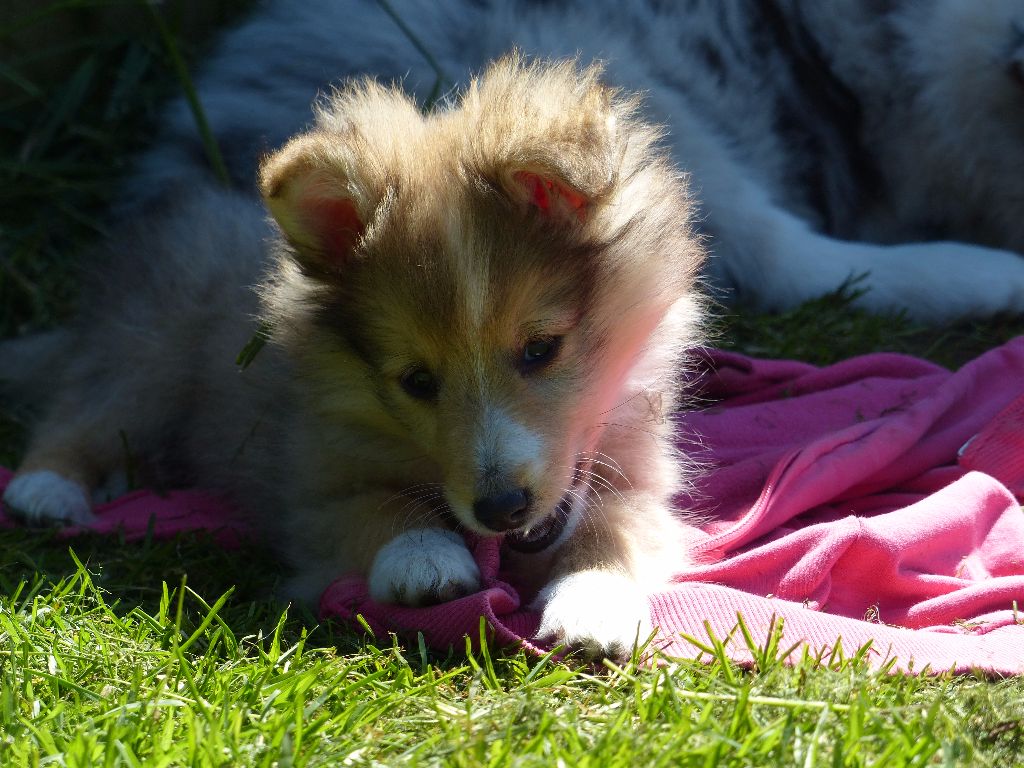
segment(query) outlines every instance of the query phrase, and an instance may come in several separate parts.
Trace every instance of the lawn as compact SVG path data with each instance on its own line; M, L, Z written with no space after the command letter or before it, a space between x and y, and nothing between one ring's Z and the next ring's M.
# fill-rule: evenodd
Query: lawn
M270 600L278 575L270 555L253 546L227 552L203 534L128 544L104 536L60 540L53 531L0 530L0 766L250 766L418 764L435 765L778 766L1024 765L1024 681L940 674L910 678L867 669L858 656L803 659L791 667L777 661L784 649L757 649L755 669L740 669L713 652L702 662L663 659L657 668L555 662L497 648L429 650L418 643L321 622L307 611ZM232 17L245 2L167 2L162 10L175 54L137 3L72 0L50 6L0 2L0 333L5 336L58 323L70 314L76 300L74 270L103 231L103 212L168 95L181 86L172 59L197 61L214 30ZM1021 320L1005 319L941 329L919 329L901 317L871 318L850 308L848 290L780 316L762 316L737 308L719 313L715 343L756 355L797 358L823 364L868 351L891 350L922 355L952 367L1024 330ZM7 411L0 420L0 463L15 464L24 440L23 414Z

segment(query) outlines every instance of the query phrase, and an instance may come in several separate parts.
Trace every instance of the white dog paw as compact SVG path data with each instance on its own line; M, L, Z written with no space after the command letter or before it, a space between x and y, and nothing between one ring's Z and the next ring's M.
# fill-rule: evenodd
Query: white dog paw
M411 606L419 606L444 602L463 596L479 588L480 574L476 563L459 535L449 530L438 528L423 528L406 531L381 548L373 562L368 578L370 596L377 602L394 603Z
M562 645L591 659L598 658L623 659L628 658L636 645L644 643L652 633L647 595L634 581L614 572L594 570L575 573L558 578L541 590L533 605L542 610L542 619L536 638Z
M79 484L48 470L38 470L16 475L9 483L3 495L3 502L6 508L29 523L57 523L83 525L94 521L90 501L85 491Z

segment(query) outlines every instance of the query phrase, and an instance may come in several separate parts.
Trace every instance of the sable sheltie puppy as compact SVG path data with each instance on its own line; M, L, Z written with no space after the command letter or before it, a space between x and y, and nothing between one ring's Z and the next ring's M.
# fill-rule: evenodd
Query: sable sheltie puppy
M128 451L149 483L195 485L225 492L277 543L295 572L287 593L312 601L339 574L364 573L374 599L418 606L475 591L480 574L459 532L504 537L506 563L542 612L541 636L600 654L620 654L648 632L645 592L685 563L689 528L670 508L682 476L668 418L675 406L682 351L696 343L702 307L694 282L703 254L691 232L686 184L659 145L659 131L637 118L637 99L601 85L598 67L529 63L513 55L493 65L449 104L425 116L403 92L368 81L350 84L321 105L314 129L297 136L262 163L258 186L278 228L269 225L257 200L211 185L184 189L176 204L127 227L107 244L110 256L83 293L84 312L75 327L0 347L11 386L53 394L4 502L29 520L89 521L92 493L116 474ZM267 329L270 344L242 371L234 358L259 326Z

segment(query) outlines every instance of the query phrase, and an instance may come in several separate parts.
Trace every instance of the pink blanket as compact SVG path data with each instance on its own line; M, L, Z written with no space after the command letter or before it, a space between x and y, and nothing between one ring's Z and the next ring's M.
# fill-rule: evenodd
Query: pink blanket
M680 445L709 468L691 497L678 500L681 506L714 517L703 529L699 566L679 573L676 583L649 598L652 620L660 629L659 644L670 656L695 657L704 653L691 639L728 638L727 649L739 661L750 660L745 641L735 630L739 614L757 643L764 643L774 619L784 619L781 647L808 646L812 653L853 652L870 642L869 661L902 670L980 669L1002 674L1024 674L1024 600L1024 515L1014 493L1024 495L1024 340L1020 338L986 354L954 373L915 358L884 354L869 355L822 369L800 363L755 360L726 352L709 353L701 389L711 407L680 418ZM485 581L481 592L440 606L416 609L373 604L361 579L344 575L324 592L320 612L348 620L360 613L376 631L422 632L431 646L461 645L464 635L476 635L480 615L488 619L497 643L529 643L539 617L521 606L517 592L501 572L497 541L470 540ZM243 529L222 505L198 493L182 492L165 498L135 493L100 510L98 528L132 535L163 535L190 528L218 529L227 541Z

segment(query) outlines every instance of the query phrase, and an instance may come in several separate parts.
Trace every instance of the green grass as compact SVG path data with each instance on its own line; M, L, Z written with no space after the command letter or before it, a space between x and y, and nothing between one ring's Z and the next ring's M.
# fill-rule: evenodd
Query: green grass
M270 603L226 591L163 585L146 594L135 580L122 584L91 572L65 552L66 573L5 582L0 609L0 763L30 767L54 759L67 766L261 765L416 765L725 766L778 765L907 766L941 765L1004 766L1019 764L1024 699L1020 683L998 683L970 677L907 677L869 671L856 659L826 661L807 657L791 668L769 653L762 656L756 672L744 671L719 658L707 663L666 660L657 670L610 666L601 670L483 649L475 655L434 655L414 643L405 648L389 638L368 638L284 612ZM175 553L203 557L203 543L151 544L149 551L113 553L125 576ZM226 556L231 573L258 574L245 552Z
M791 668L780 664L773 649L759 652L755 670L741 670L720 657L703 663L667 660L658 669L598 669L489 648L467 657L461 647L439 652L331 624L268 599L278 578L269 554L255 547L226 552L203 534L129 544L107 536L59 540L52 531L0 530L0 766L494 765L892 766L927 765L1024 765L1024 683L962 676L906 677L868 670L859 659L804 659ZM74 307L74 270L103 231L103 213L133 152L144 145L162 100L179 85L173 59L145 12L110 19L110 2L71 0L58 6L14 5L0 20L0 332L6 335L59 322ZM875 318L851 309L846 291L775 317L740 310L720 317L717 342L758 355L801 358L821 364L881 349L925 355L952 367L1024 329L1020 320L1005 319L938 330L917 328L902 318ZM199 3L183 0L164 5L164 18L185 61L195 60L213 30L243 2ZM0 461L16 462L24 434L11 414L0 422ZM118 14L138 4L113 3Z

